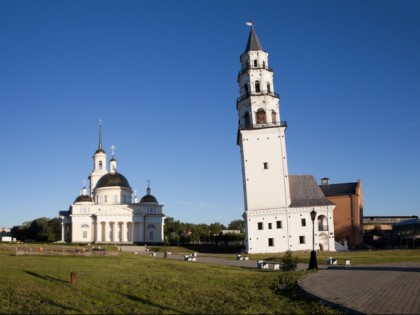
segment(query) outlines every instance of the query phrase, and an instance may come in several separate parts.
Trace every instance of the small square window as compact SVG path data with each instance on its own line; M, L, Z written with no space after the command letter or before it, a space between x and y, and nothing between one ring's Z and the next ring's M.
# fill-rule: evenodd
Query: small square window
M265 162L263 163L264 169L268 169L268 162Z
M262 222L258 222L258 230L263 230L263 223Z
M305 244L305 236L299 236L299 240L300 244Z
M306 219L304 218L301 219L302 226L306 226Z
M272 229L272 223L268 223L268 229Z
M282 221L276 221L276 227L277 229L281 229L282 227Z
M269 238L268 241L268 246L274 246L274 239L273 238Z

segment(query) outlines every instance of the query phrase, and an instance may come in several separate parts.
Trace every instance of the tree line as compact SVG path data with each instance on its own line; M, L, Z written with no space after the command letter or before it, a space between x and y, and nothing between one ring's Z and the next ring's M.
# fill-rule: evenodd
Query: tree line
M244 240L245 220L234 220L229 223L227 227L218 222L207 224L202 224L185 223L168 216L165 220L164 230L165 244L170 245L243 245ZM20 225L12 227L11 231L12 237L19 241L26 242L55 242L61 240L61 222L59 218L50 219L45 217L41 217L34 220L25 222Z

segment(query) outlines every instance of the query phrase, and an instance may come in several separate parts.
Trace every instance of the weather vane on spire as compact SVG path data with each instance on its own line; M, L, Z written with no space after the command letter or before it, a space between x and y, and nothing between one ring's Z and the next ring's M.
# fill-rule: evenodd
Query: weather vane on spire
M254 23L253 20L248 20L250 21L246 22L246 25L249 26L253 27Z

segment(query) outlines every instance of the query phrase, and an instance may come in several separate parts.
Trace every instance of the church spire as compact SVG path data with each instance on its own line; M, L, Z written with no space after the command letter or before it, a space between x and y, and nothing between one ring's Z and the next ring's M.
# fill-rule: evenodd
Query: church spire
M245 52L256 50L263 50L262 46L256 33L253 24L253 20L251 20L245 24L251 27L251 28Z
M99 123L99 137L98 150L102 150L102 121L100 118Z

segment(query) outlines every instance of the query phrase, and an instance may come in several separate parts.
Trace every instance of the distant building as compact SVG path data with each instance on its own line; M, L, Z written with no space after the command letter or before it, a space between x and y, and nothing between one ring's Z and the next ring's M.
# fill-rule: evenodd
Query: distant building
M393 224L392 236L393 236L394 243L397 247L404 248L414 248L412 249L420 248L420 219L418 217L407 220L398 222Z
M286 150L285 133L288 124L280 119L279 95L275 93L273 78L274 74L268 63L268 53L264 50L252 25L245 51L240 57L241 69L238 75L238 80L240 95L236 103L239 121L237 143L240 148L243 180L244 198L245 241L247 253L270 253L292 251L316 250L335 251L333 212L335 205L324 196L312 175L289 175ZM311 213L315 214L313 222Z
M93 157L93 169L89 177L90 183L89 192L84 185L80 194L71 205L68 211L60 211L59 215L62 221L62 241L77 243L117 243L160 244L164 242L164 222L165 216L162 211L163 207L151 193L150 186L146 190L146 194L138 201L131 188L127 179L121 174L117 172L117 161L114 156L115 147L111 146L113 156L109 162L109 172L106 168L107 156L102 147L102 127L100 123L99 136L99 145Z
M395 225L401 223L419 219L417 216L364 216L363 219L363 231L364 243L368 245L373 245L377 247L392 247L399 246L401 240L408 239L401 234L402 237L397 237L393 230ZM406 232L410 229L410 225L406 226L405 224L401 224L402 228ZM406 235L410 235L412 234L403 234Z
M335 240L343 245L346 245L350 248L354 248L362 246L363 242L363 198L362 187L360 179L356 182L331 184L329 182L329 178L322 178L320 187L327 199L336 205L334 212L334 226Z

